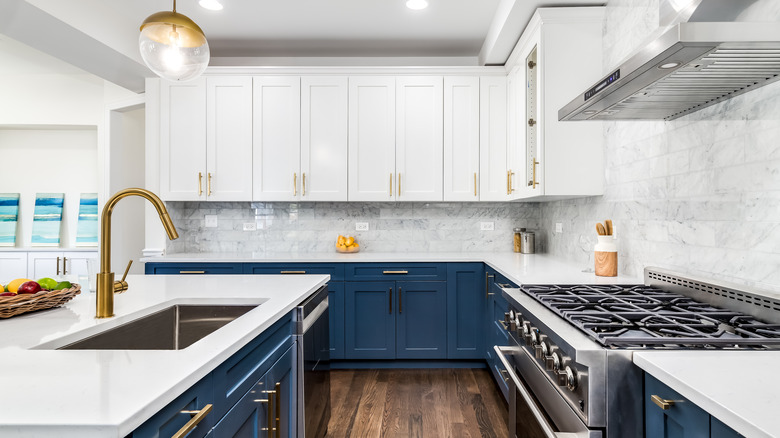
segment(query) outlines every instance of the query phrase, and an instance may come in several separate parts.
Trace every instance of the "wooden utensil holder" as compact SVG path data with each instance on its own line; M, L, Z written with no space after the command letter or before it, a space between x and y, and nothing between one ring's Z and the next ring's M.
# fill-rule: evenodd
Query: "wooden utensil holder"
M612 277L617 276L618 268L618 259L617 246L613 237L614 236L598 236L599 243L594 247L595 271L595 275L599 276Z

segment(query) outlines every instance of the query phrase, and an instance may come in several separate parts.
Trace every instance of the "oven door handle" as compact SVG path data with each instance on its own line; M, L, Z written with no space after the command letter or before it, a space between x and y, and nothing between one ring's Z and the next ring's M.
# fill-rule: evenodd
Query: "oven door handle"
M588 433L577 433L555 432L554 428L550 425L541 408L517 375L513 367L506 357L507 354L522 353L522 347L507 347L495 345L494 349L500 361L505 368L510 379L510 384L509 388L510 394L510 436L513 438L511 428L515 420L513 410L516 405L511 402L518 392L521 395L547 438L561 438L572 437L570 438L588 437Z

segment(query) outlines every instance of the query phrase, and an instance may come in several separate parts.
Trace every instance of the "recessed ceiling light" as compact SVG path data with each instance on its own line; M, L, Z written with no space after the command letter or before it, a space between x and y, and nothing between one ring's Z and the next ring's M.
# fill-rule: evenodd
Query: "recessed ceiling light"
M675 68L681 65L681 63L679 62L671 62L663 64L662 64L658 66L658 68L663 69L670 69Z
M416 10L420 10L424 9L428 7L428 1L426 0L408 0L406 1L406 5L409 9Z
M223 5L221 4L219 0L200 0L199 5L204 8L210 10L218 11L223 9Z

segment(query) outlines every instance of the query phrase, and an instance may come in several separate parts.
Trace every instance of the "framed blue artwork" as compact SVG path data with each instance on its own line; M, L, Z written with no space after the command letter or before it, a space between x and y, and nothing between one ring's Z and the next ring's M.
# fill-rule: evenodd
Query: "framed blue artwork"
M98 205L97 193L82 193L80 197L79 212L78 217L76 239L76 246L83 246L96 247L98 243Z
M0 247L11 247L15 246L19 207L19 201L20 195L17 193L0 193Z
M34 212L31 243L32 246L59 246L64 198L64 193L36 193Z

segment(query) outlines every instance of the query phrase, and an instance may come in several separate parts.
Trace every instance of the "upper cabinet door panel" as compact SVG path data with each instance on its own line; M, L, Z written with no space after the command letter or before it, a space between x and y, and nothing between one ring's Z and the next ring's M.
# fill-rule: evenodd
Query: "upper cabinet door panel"
M206 78L201 78L191 82L181 83L161 81L160 88L160 112L161 116L160 127L160 193L163 199L180 201L205 200L206 144Z
M443 78L439 76L424 77L397 77L396 84L396 193L398 201L443 201Z
M480 77L480 201L503 201L508 198L509 182L507 163L508 158L507 149L507 83L505 77Z
M253 199L260 201L287 201L299 199L300 192L300 77L254 77L253 84Z
M207 199L214 201L250 201L252 197L252 81L250 77L208 77L207 82L207 172L206 181Z
M322 76L324 77L301 77L301 201L347 201L347 109L348 81L346 77Z
M349 126L348 130L349 156L349 189L348 200L353 201L382 201L395 200L395 119L395 77L349 77Z
M444 77L444 201L479 201L479 124L480 120L479 105L479 77Z

